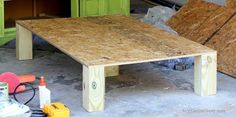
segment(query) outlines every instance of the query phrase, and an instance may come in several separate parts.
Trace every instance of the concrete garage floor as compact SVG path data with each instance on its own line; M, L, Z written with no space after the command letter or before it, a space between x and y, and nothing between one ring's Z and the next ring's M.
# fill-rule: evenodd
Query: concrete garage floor
M72 117L121 117L119 116L128 117L185 117L235 117L236 113L236 79L218 72L218 92L216 96L201 97L193 93L193 68L182 72L170 70L164 67L151 63L147 63L131 65L121 66L121 75L117 77L112 77L106 78L105 110L103 112L89 113L82 108L82 82L82 66L71 58L59 52L39 51L35 51L34 56L34 60L22 61L18 61L15 57L15 49L8 49L0 48L0 73L10 71L19 74L34 74L38 76L44 75L47 79L48 87L52 92L52 102L58 101L62 102L70 108ZM27 105L34 108L39 108L38 93L37 91L37 95L33 101ZM23 100L30 97L33 92L27 92L18 95L20 100ZM34 86L37 87L37 81Z

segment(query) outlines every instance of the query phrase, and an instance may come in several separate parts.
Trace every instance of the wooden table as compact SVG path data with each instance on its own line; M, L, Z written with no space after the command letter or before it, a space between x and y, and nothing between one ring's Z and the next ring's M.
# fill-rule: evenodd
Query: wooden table
M32 50L32 33L36 34L51 44L83 65L83 107L90 112L104 110L105 80L105 68L114 72L111 73L118 73L116 71L119 65L123 65L157 61L187 57L195 57L194 84L195 93L204 96L212 95L216 94L216 75L217 71L216 64L216 51L208 48L202 45L176 35L168 33L150 25L142 23L132 18L123 16L103 16L99 17L75 18L51 19L33 20L17 21L17 44L16 53L19 60L33 59Z

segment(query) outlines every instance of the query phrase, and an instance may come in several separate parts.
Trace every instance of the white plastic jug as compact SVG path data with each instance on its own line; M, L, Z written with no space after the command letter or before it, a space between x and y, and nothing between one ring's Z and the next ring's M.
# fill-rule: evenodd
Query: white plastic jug
M50 90L46 88L46 84L45 79L43 76L40 78L39 91L39 96L40 104L40 108L43 108L45 104L47 104L51 103L51 91Z

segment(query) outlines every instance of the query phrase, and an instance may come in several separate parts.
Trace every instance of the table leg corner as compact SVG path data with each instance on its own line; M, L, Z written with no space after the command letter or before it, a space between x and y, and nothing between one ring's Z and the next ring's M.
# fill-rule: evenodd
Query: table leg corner
M92 67L83 66L83 107L89 112L93 112L102 111L104 110L105 96L105 82L104 67L102 66L90 66Z
M208 53L210 54L206 54L198 56L195 57L194 74L194 89L195 93L201 96L204 96L215 95L217 91L217 54L215 53Z
M32 32L28 30L22 26L18 24L16 24L16 56L18 60L26 60L33 59L33 47Z

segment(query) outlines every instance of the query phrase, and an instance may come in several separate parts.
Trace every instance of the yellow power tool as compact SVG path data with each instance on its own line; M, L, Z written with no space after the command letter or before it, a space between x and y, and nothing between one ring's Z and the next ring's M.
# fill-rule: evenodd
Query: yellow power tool
M47 117L70 117L70 111L68 107L63 104L59 102L54 102L56 103L47 104L44 106L43 111L45 113L49 116Z

